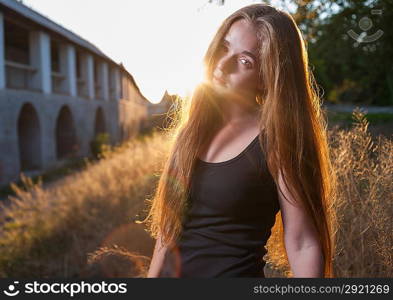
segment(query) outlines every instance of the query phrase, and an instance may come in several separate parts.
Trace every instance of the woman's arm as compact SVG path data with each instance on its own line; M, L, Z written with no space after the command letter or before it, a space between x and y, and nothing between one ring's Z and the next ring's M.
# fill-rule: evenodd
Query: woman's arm
M156 241L156 242L153 254L148 272L147 277L148 278L154 278L159 276L164 260L167 249L167 247L163 245L161 238L161 235L159 235Z
M320 278L324 277L324 268L323 253L318 240L317 232L310 218L307 214L303 206L291 196L283 181L281 174L279 176L278 182L283 194L278 190L279 199L284 230L284 238L285 246L290 266L294 277L315 277ZM284 195L293 203L294 201L297 205L295 206L287 201L283 196Z

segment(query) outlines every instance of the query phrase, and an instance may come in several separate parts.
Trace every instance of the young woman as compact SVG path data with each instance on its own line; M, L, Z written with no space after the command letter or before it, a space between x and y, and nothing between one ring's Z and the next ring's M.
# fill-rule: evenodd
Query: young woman
M324 119L312 75L308 68L308 60L304 42L298 28L290 15L266 4L254 4L236 11L223 22L205 54L206 82L196 88L174 131L174 142L162 174L146 220L150 220L150 231L157 240L147 277L162 277L168 264L169 253L178 253L178 263L174 277L263 277L265 245L271 233L277 212L281 210L285 248L289 264L294 277L332 277L333 231L331 206L334 188Z

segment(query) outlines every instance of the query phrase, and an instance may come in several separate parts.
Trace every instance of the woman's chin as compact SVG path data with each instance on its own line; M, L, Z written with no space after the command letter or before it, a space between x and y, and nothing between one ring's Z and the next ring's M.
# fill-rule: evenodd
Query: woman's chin
M214 80L213 81L213 85L214 89L218 92L227 93L229 90L226 85L227 84Z

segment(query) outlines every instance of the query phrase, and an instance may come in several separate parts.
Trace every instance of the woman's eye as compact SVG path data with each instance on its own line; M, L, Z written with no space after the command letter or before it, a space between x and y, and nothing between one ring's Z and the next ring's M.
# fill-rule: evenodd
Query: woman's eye
M249 60L242 58L240 60L242 63L243 64L247 66L247 67L251 67L252 65L252 64Z

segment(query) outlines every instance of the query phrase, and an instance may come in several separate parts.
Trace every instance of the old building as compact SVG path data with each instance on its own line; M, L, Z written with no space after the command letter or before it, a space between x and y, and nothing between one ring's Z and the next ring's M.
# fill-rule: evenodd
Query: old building
M98 133L105 132L109 134L111 143L115 144L137 135L141 122L147 117L147 101L140 92L131 74L121 65L113 61L92 44L19 2L12 0L0 0L0 186L18 178L20 173L38 173L63 163L69 157L90 155L90 143Z

